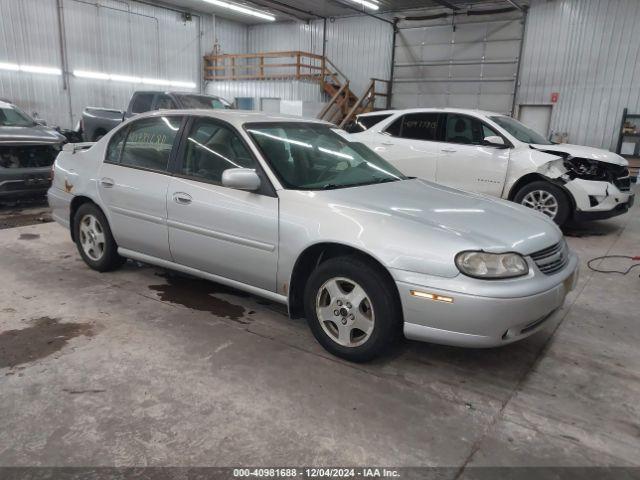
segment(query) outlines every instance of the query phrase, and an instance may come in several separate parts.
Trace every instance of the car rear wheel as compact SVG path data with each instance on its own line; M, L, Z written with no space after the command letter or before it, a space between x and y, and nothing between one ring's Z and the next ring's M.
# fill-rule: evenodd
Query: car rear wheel
M100 208L92 203L85 203L79 207L74 217L74 236L79 253L87 265L95 270L103 272L112 270L117 268L124 263L125 259L117 254L117 246L113 237L107 220Z
M346 256L328 260L315 269L308 281L305 290L305 312L312 332L321 345L332 354L351 361L360 362L369 360L383 353L397 337L401 323L401 314L395 293L395 287L383 272L365 260L354 256Z
M549 182L543 181L537 181L528 184L521 188L514 197L514 201L539 212L544 214L553 220L557 224L561 226L569 219L571 211L571 204L565 192L559 187Z

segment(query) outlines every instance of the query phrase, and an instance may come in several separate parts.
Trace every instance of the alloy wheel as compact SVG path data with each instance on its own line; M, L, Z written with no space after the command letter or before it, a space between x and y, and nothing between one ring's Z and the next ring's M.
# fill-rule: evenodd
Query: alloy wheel
M318 320L326 334L334 341L340 345L347 347L356 347L365 343L372 334L375 323L375 316L372 303L365 291L359 284L352 280L342 277L335 277L326 281L318 291L316 298L316 312Z
M105 253L105 236L103 227L98 219L93 214L87 214L81 218L79 227L80 241L84 253L93 261L99 261Z
M526 194L520 203L529 208L533 209L542 213L553 219L557 216L559 207L558 202L554 195L544 190L535 190Z

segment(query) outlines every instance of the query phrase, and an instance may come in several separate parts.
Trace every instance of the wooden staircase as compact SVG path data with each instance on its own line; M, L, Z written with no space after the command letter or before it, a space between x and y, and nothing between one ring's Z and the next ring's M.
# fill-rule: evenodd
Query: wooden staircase
M284 52L266 52L254 54L222 54L208 55L204 57L204 81L291 79L317 81L328 101L317 117L343 127L358 114L376 110L376 97L385 97L385 106L388 104L390 81L372 78L363 95L359 97L351 90L349 80L328 58L313 53L298 51L286 51ZM384 91L376 91L377 86L381 83L385 84Z

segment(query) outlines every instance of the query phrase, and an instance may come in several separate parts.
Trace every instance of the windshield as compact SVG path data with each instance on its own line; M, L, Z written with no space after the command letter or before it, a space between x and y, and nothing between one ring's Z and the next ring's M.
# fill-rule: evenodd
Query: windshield
M296 122L281 123L257 123L244 125L245 127L284 186L290 189L313 190L341 188L402 180L407 178L374 152L361 143L349 142L325 125L320 124Z
M231 109L231 104L222 98L202 95L180 95L180 99L184 109Z
M550 142L540 134L531 129L513 118L505 116L493 116L489 118L517 139L524 143L550 145L553 143Z
M26 114L22 112L15 107L11 106L0 106L0 126L6 126L29 127L34 126L36 123Z

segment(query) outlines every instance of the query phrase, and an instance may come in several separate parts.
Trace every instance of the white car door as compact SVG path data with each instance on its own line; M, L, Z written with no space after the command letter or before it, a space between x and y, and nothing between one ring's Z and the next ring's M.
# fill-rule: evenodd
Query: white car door
M175 142L182 120L181 116L164 116L137 120L119 131L112 137L108 146L105 160L100 169L98 179L99 194L106 208L112 232L116 241L120 247L171 261L168 239L166 197L170 179L168 168Z
M232 168L254 168L262 175L259 166L240 136L233 127L216 119L195 117L188 125L178 155L174 175L170 182L167 197L169 243L174 260L180 264L271 291L276 291L277 256L278 252L278 198L265 176L261 176L263 185L258 192L250 192L224 187L221 182L223 171Z
M448 113L445 121L443 155L438 158L436 180L440 184L464 190L498 196L502 196L509 160L510 150L506 145L502 147L489 145L484 139L493 136L500 136L497 132L476 117L454 113Z
M443 114L436 112L422 112L418 113L407 113L397 118L381 128L359 134L354 137L363 142L405 174L429 180L435 181L438 158L444 154L441 150L444 146L440 142Z

